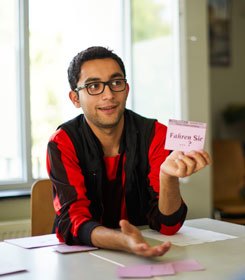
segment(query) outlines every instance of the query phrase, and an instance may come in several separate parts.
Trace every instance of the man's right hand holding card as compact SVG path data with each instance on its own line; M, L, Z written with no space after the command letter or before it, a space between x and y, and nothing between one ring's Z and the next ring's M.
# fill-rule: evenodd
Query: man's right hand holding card
M172 151L165 161L161 164L160 173L159 211L165 215L170 215L177 212L180 209L182 202L179 185L179 178L187 177L197 172L212 162L208 153L203 150L206 128L206 124L194 122L170 120L167 133L165 148Z
M207 165L211 163L211 160L208 153L204 151L200 150L202 151L195 151L185 152L185 153L181 151L173 151L166 159L162 164L160 169L163 174L175 177L182 178L189 176L198 171L202 169Z
M169 119L165 148L173 151L167 158L161 166L161 173L174 177L181 178L189 176L198 171L202 169L207 165L211 163L211 160L208 153L203 150L204 145L205 141L206 127L206 123L187 121Z

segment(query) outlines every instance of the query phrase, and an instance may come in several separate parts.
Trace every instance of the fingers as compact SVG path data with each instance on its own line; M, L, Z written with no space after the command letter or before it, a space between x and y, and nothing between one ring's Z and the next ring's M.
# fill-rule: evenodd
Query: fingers
M211 164L212 162L212 161L209 155L206 151L201 150L200 152L199 150L200 155L201 153L202 155L205 159L207 164Z
M207 165L207 164L211 164L211 159L209 155L206 151L201 150L199 151L192 151L185 153L185 155L192 158L196 160L200 159L201 160Z
M163 243L160 245L154 246L152 247L145 241L138 228L131 224L126 220L122 220L119 222L121 229L122 234L123 232L124 240L125 250L132 253L142 256L147 257L160 256L164 254L170 249L172 243L168 242Z
M156 246L151 247L147 244L145 243L137 244L134 249L134 253L141 256L148 257L152 257L161 256L165 254L170 249L171 245L171 243L170 242L166 242Z
M186 154L189 158L193 159L196 163L196 166L194 172L196 172L201 169L205 167L207 165L211 164L211 159L208 153L204 151L192 151Z
M204 151L192 151L185 154L182 153L178 154L177 158L174 160L176 165L176 175L179 177L184 177L189 176L194 173L204 168L206 165L211 164L211 159L208 153Z
M185 155L180 155L178 159L176 159L176 162L178 166L178 170L179 176L180 177L190 176L194 171L196 168L197 163L192 159Z

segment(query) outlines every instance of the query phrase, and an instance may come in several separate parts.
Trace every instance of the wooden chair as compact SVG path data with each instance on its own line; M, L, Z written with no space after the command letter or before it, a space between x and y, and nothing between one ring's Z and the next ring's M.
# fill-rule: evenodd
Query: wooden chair
M55 213L53 205L52 184L49 179L41 179L34 182L32 186L31 193L31 232L32 236L47 234L51 234L55 217Z
M227 221L241 224L245 224L245 200L241 194L241 190L245 185L245 175L244 158L242 146L241 142L237 140L215 140L213 143L213 187L214 209L214 217Z

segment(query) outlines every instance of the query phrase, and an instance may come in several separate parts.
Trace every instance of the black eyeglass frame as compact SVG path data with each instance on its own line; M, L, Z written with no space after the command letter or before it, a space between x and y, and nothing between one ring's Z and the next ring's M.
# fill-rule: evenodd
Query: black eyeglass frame
M99 95L103 93L106 85L108 85L108 86L112 92L121 92L125 90L127 82L127 79L123 78L119 78L121 79L113 79L106 82L99 81L95 81L93 82L87 83L78 87L75 89L74 90L78 95L79 91L85 88L86 88L88 94L92 96L94 96ZM95 84L93 83L98 83L103 84L103 87L101 92L100 93L92 94L89 92L88 88L91 84ZM116 90L116 91L112 89L110 85L113 81L124 81L125 83L125 85L123 89L121 90Z

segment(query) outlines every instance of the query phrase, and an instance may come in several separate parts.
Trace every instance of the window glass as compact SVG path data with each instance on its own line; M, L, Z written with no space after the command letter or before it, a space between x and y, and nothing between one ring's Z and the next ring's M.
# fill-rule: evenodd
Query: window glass
M0 77L1 81L0 102L0 125L2 133L0 139L0 183L24 182L27 177L29 185L31 178L47 177L46 166L46 148L49 137L61 123L81 113L81 109L75 109L68 96L69 88L67 77L67 69L70 61L76 53L92 45L100 45L111 48L122 57L125 63L131 90L127 106L146 116L155 117L164 122L171 117L175 117L180 114L179 81L179 74L178 13L177 0L107 0L103 1L93 0L72 0L68 1L50 0L39 1L29 0L29 22L30 74L26 82L30 79L30 96L28 90L25 93L28 102L30 97L31 117L31 128L28 122L23 123L21 106L24 101L20 84L19 61L24 61L21 56L19 40L25 44L29 44L20 37L18 17L18 0L0 0ZM30 148L31 143L32 164L26 163L26 154L31 152L25 150ZM131 12L128 8L131 3Z
M1 134L0 141L0 181L7 183L11 181L18 181L22 180L23 173L22 170L23 166L21 163L21 147L20 122L19 93L19 85L18 72L19 66L18 62L19 52L19 30L17 29L18 23L18 14L15 12L18 11L17 1L13 0L1 0L0 3L0 79L1 86L0 97L0 110L1 114L0 121Z
M156 118L166 124L169 118L179 118L180 114L180 98L179 81L180 77L179 72L180 67L179 62L179 31L178 0L132 0L132 61L133 67L132 71L134 96L133 94L133 107L139 113L147 116Z
M82 50L92 45L100 45L111 48L122 57L122 12L121 1L108 0L104 1L92 0L72 0L68 1L52 0L44 0L42 1L30 0L29 7L30 35L30 61L31 109L32 131L32 169L34 178L47 176L45 163L46 147L49 137L55 130L59 124L81 113L81 109L75 109L68 96L69 90L67 79L67 71L68 65L73 56Z

